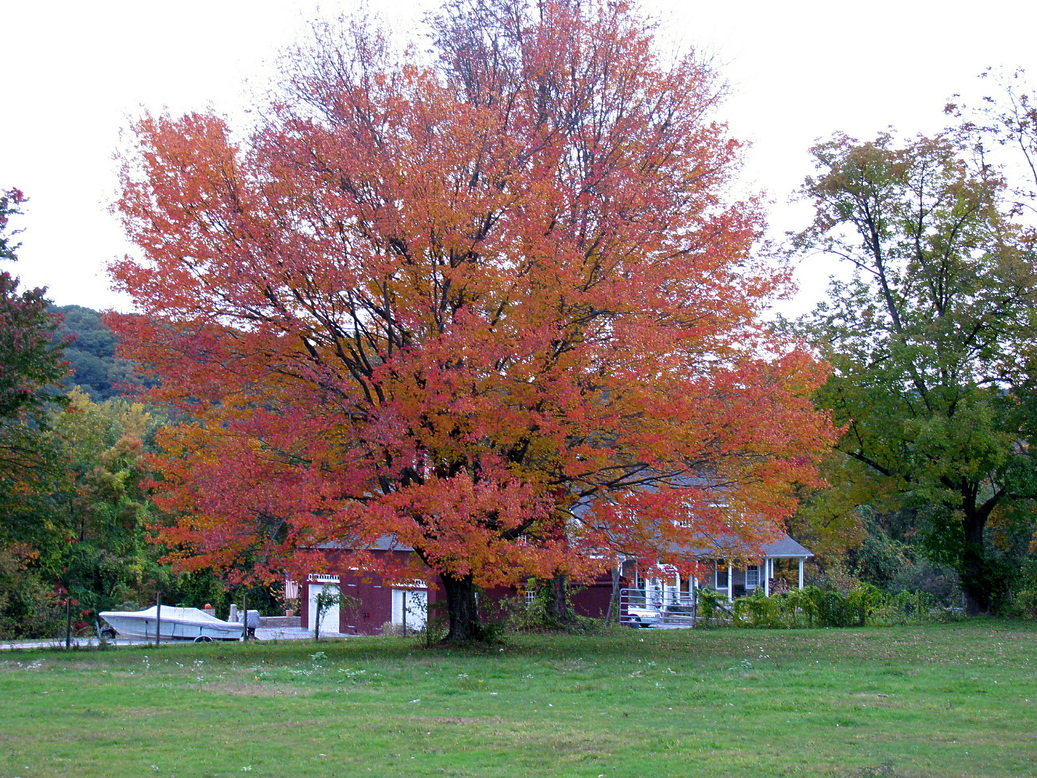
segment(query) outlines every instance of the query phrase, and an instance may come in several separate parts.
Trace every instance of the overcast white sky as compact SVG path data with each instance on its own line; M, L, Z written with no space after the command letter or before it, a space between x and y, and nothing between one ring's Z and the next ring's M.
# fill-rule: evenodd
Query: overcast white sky
M27 2L6 1L0 10L6 72L0 99L0 188L19 187L31 199L17 225L24 229L19 263L2 267L21 276L25 286L47 286L53 302L101 308L129 306L110 291L105 266L113 258L131 251L107 207L115 197L117 168L113 158L121 129L142 107L179 112L211 106L227 114L246 108L249 85L262 89L278 51L291 42L318 11L316 0L93 0L38 0ZM772 223L781 230L804 226L810 211L788 205L789 196L811 170L807 150L816 139L840 130L864 140L891 125L905 133L936 132L944 125L943 106L954 93L978 96L985 87L976 78L986 67L1027 68L1037 83L1037 4L1020 0L987 0L983 3L944 0L875 0L865 3L811 0L713 2L644 0L645 7L663 18L665 31L713 55L733 91L723 113L735 136L753 141L746 178L772 198ZM420 0L378 4L371 5L399 19L414 18ZM804 274L805 298L815 295L827 271L815 263ZM318 12L328 16L354 6L356 0L323 0Z

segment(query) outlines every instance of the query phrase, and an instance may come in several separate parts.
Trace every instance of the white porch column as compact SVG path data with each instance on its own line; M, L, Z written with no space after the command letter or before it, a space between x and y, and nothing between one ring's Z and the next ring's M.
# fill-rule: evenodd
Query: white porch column
M804 559L801 557L798 562L798 580L799 588L801 591L804 587Z
M771 558L765 558L763 566L764 586L765 596L770 597L770 589L769 584L771 576L770 574L771 562Z

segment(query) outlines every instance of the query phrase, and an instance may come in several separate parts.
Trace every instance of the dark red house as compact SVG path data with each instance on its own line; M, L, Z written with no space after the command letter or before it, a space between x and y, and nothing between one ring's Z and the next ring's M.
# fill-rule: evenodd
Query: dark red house
M386 535L366 550L375 560L385 562L390 557L395 569L408 569L408 575L392 579L356 568L351 549L333 544L314 548L326 559L325 573L309 575L299 588L302 626L312 631L316 627L318 595L323 591L335 596L335 603L325 610L320 627L321 634L372 635L384 632L388 624L399 630L420 630L445 597L438 575L419 560L411 548ZM801 589L804 584L804 561L813 554L785 534L758 549L757 558L738 566L728 560L752 558L753 554L736 541L730 541L730 548L715 545L710 548L689 549L686 556L704 563L698 578L660 572L659 566L648 565L648 572L641 572L636 561L630 558L620 564L621 578L614 584L609 571L591 584L575 588L570 598L578 615L601 619L606 616L615 591L619 608L625 616L628 604L619 597L619 590L629 586L646 601L657 601L662 605L686 605L693 601L693 589L703 586L714 589L732 598L746 595L758 587L770 596L779 562L791 563L795 568L784 572L783 580ZM519 600L527 595L521 587L500 587L481 592L487 618L492 618L504 601Z
M302 626L313 631L317 625L317 598L322 591L335 596L337 602L326 609L320 624L321 634L369 635L382 633L386 625L395 625L396 629L419 630L423 628L430 613L434 616L445 597L437 574L418 560L411 548L386 535L366 550L375 558L390 557L394 568L412 570L405 579L388 579L382 575L357 569L352 563L351 550L341 546L327 545L316 548L326 560L325 574L311 574L299 589ZM592 584L576 588L572 596L573 607L582 615L597 618L605 618L613 590L611 576L606 575ZM525 592L519 587L499 587L481 592L488 616L499 610L503 601L524 598Z

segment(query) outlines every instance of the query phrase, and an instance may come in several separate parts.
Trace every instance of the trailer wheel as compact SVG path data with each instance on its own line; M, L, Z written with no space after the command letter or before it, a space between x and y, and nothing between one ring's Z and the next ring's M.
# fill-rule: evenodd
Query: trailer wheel
M112 640L116 638L117 632L112 628L105 628L101 630L100 635L103 639Z
M193 640L194 643L207 643L212 642L212 638L204 635L200 635Z

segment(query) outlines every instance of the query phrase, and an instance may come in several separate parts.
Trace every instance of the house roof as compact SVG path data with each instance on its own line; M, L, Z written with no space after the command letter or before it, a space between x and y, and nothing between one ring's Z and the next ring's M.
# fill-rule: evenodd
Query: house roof
M672 554L701 560L722 558L726 556L733 558L750 558L760 556L777 559L802 559L813 557L813 553L784 533L779 534L773 542L757 545L748 543L732 535L707 533L698 533L695 539L685 544L666 543L659 538L660 547L666 547ZM721 502L730 487L712 473L705 471L696 473L684 473L672 476L667 479L671 487L693 487L713 491ZM590 510L592 499L582 499L572 510L578 518ZM656 491L658 487L653 483L644 488L649 492Z
M743 541L731 536L714 536L707 538L703 537L703 546L694 548L674 549L678 553L692 558L713 559L727 555L734 557L754 556L754 549ZM814 556L812 552L786 534L782 534L773 542L762 544L760 550L765 558L808 558ZM362 546L345 542L334 542L321 544L311 547L319 549L330 549L410 552L414 549L391 535L382 535L372 543Z
M775 558L807 558L815 555L785 533L779 539L772 543L764 544L762 548L766 557Z
M393 551L410 552L415 549L399 540L395 536L387 534L368 544L363 544L352 542L344 542L338 541L319 544L309 547L319 549L328 549L376 551Z
M815 555L788 535L783 533L774 541L762 544L757 548L735 537L726 535L700 536L703 545L694 547L671 545L670 550L673 554L701 560L714 559L722 559L726 556L737 558L753 557L761 555L765 558L796 558L805 559Z

